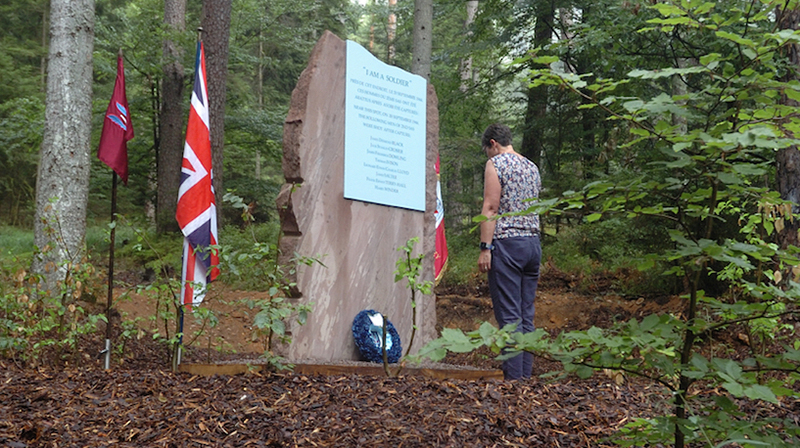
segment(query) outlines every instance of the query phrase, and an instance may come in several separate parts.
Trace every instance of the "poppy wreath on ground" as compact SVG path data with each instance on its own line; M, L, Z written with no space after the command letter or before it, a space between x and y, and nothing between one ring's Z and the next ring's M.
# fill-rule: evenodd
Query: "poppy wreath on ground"
M363 310L356 315L352 325L352 332L357 346L363 358L368 361L378 363L383 363L382 343L383 333L383 316L375 310ZM397 331L390 321L386 320L386 335L387 357L389 363L395 363L399 361L402 351L399 335Z

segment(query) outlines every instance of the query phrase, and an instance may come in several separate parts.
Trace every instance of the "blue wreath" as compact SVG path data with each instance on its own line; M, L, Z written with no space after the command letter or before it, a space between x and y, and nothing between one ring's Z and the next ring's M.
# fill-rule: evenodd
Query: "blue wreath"
M357 346L363 358L368 361L378 363L383 363L382 342L383 331L382 326L374 324L382 322L382 316L377 311L371 310L363 310L357 314L352 325L352 332ZM386 320L386 336L387 356L388 362L395 363L399 361L402 351L399 334L390 321Z

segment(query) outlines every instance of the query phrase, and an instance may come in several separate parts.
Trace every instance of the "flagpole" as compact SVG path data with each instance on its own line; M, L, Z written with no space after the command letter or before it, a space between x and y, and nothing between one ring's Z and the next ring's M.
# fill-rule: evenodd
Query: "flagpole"
M178 344L176 352L176 359L174 364L176 368L181 364L184 326L184 313L185 305L182 299L179 308L179 333ZM198 34L197 39L198 44L202 42L202 36L203 28L198 26L197 30ZM182 284L181 286L182 290L186 287ZM180 295L183 297L183 294ZM186 262L184 259L184 263ZM192 301L193 303L193 296Z
M104 356L104 367L107 371L110 367L110 359L112 328L112 311L113 299L115 250L115 237L117 206L117 194L118 176L127 184L128 174L127 141L133 138L134 134L125 88L122 47L117 54L117 72L112 95L104 117L103 126L97 153L98 159L112 169L111 221L109 252L108 285L107 305L105 313L106 319L106 330L105 349L99 353Z
M118 177L116 172L112 171L111 217L110 243L109 252L108 291L107 298L106 319L107 327L105 343L105 352L104 369L110 369L110 355L112 330L111 315L113 295L114 259L115 240L117 201L117 189Z
M184 324L184 305L182 302L179 307L179 321L180 331L176 359L176 366L179 366L181 364L182 350L183 330Z

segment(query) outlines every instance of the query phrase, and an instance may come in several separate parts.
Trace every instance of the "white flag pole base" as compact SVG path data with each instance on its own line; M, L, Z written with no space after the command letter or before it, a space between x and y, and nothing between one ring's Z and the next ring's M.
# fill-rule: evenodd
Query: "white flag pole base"
M104 365L104 369L109 371L110 367L110 351L111 343L110 339L105 339L105 348Z

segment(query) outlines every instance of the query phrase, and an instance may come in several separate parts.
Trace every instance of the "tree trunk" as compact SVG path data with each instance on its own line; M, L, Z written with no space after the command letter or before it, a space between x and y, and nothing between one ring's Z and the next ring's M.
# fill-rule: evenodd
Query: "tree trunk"
M43 4L41 35L41 44L43 50L47 48L48 26L48 7L47 2ZM40 74L41 86L40 90L45 92L46 86L46 71L47 59L43 51L40 61Z
M464 158L457 156L447 156L451 154L459 154L463 151L469 151L473 141L457 144L457 151L440 151L441 161L441 173L443 192L452 192L447 203L445 219L447 228L455 230L463 228L463 217L469 217L469 208L461 198L465 196L464 173ZM473 57L469 54L460 60L459 66L460 80L459 91L466 94L478 79L473 70ZM473 34L471 30L479 4L478 0L466 0L465 5L466 17L463 28L465 41L469 42Z
M183 52L180 46L171 39L166 39L163 44L163 54L165 63L161 90L160 143L157 147L157 187L156 228L159 233L177 232L179 228L175 217L180 179L180 171L185 140L184 136L185 128L183 121L183 106L186 102L183 96L185 80L184 69L181 63ZM186 0L165 0L165 10L164 21L169 32L178 33L185 31L185 18Z
M223 185L224 120L225 114L227 68L232 4L232 0L203 0L203 37L206 59L207 82L209 99L209 120L213 173L213 182L219 222L222 199L224 194Z
M415 0L412 59L411 72L421 76L430 81L431 75L432 39L432 25L433 7L432 0Z
M66 264L79 262L83 258L90 171L90 155L92 108L92 62L94 31L94 0L52 0L50 11L50 45L49 49L45 122L37 177L34 233L35 243L41 252L33 259L32 272L43 276L43 287L52 294L58 294L58 283L64 280L69 268Z
M396 27L397 29L396 16L394 12L396 6L397 0L389 0L388 3L389 9L389 13L387 27L387 64L394 64L396 54L395 45Z
M259 45L257 75L257 98L259 111L263 111L263 75L264 67L263 63L264 57L263 42L263 32L260 28L259 33ZM257 148L255 152L255 169L254 176L256 180L261 180L261 157L260 148Z
M782 248L786 248L791 245L798 246L798 232L800 228L800 151L796 145L778 150L776 157L776 178L778 190L782 199L791 202L791 211L794 218L789 220L789 216L784 216L784 227L778 234L778 239ZM794 9L779 11L778 18L779 28L784 29L797 30L800 22L800 11ZM800 47L796 44L791 44L786 47L789 53L788 58L791 64L800 69ZM790 107L797 108L800 103L784 96L781 102ZM797 79L796 72L790 72L791 78Z
M543 148L544 120L547 111L548 95L548 86L542 85L528 89L528 99L525 117L525 123L521 148L521 153L541 167L541 156ZM554 16L555 12L553 5L550 1L543 0L536 3L536 22L534 30L534 46L538 48L548 45L551 41Z
M466 93L474 81L473 64L472 56L470 55L461 60L460 65L460 73L461 83L459 88L462 93ZM465 2L466 8L466 19L464 24L464 28L466 32L465 39L470 39L472 35L471 27L474 22L474 20L479 4L478 0L469 0Z

